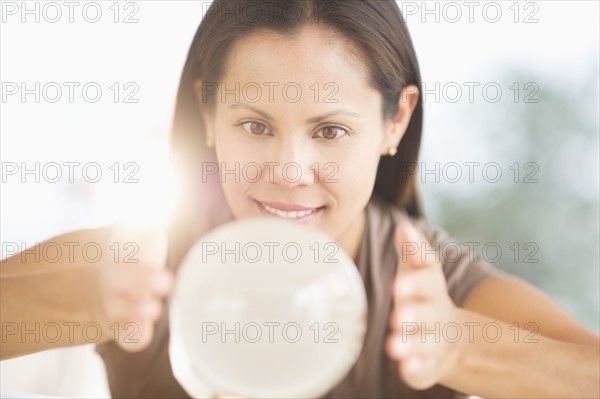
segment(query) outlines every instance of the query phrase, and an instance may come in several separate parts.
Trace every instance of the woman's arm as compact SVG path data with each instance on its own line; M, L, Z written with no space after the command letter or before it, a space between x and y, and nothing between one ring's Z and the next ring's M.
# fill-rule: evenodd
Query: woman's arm
M518 278L510 276L495 276L479 286L464 303L461 318L483 326L494 321L502 326L502 338L496 343L481 334L474 334L474 341L464 353L454 375L448 375L443 383L455 389L459 386L485 397L492 397L494 392L504 392L503 396L515 396L515 392L526 392L532 390L527 396L542 397L600 397L600 338L573 319L570 315L539 290ZM475 373L481 376L481 380L486 382L485 387L477 383L478 379L464 377ZM516 330L516 326L528 330ZM556 378L547 378L552 374ZM526 380L520 377L526 375ZM504 383L512 380L511 384ZM526 382L520 386L519 382Z
M0 316L2 331L2 339L0 347L0 360L52 348L95 342L98 338L98 343L105 342L109 339L107 326L100 322L94 304L97 274L94 267L71 267L59 270L49 267L50 271L34 273L23 273L0 276ZM16 266L11 259L9 265Z
M441 265L414 251L404 251L393 286L395 306L391 318L392 333L387 343L387 351L390 357L399 361L399 373L405 382L414 389L427 389L438 382L460 392L486 397L572 397L600 397L600 338L582 326L544 294L517 278L501 276L493 277L474 290L460 310L449 298ZM430 254L431 248L425 238L410 225L400 225L396 232L396 246L402 254L402 246L414 245L410 248L427 248Z
M535 333L539 321L528 323L529 329L516 328L524 324L509 324L496 319L463 309L459 309L463 336L467 341L456 365L438 382L455 390L487 398L600 398L600 348L596 337L596 345L583 344L557 340Z
M136 350L143 348L151 339L153 322L159 317L162 306L161 299L171 290L172 276L163 268L166 251L166 237L159 233L149 234L117 226L112 227L69 233L41 243L38 249L30 247L28 255L17 254L2 261L0 277L0 321L2 332L0 360L52 348L88 343L101 343L114 339L127 350ZM58 257L56 251L59 247L80 249L62 251ZM48 252L44 253L42 248L56 249L54 253ZM81 251L86 245L91 251Z

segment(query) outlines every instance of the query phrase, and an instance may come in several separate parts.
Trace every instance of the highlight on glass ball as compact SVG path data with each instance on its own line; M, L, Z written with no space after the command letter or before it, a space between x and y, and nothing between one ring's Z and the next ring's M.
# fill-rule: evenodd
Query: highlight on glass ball
M183 388L193 397L254 397L271 398L316 397L327 393L349 372L361 351L366 330L367 299L364 286L356 265L338 244L321 231L281 219L261 217L234 221L221 226L201 238L188 252L178 271L175 289L170 305L170 332L169 354L174 375Z

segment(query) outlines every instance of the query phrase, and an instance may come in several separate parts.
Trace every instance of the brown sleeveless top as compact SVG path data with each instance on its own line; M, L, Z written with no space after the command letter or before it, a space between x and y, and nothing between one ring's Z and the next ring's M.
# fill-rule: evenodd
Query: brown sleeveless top
M445 243L452 242L444 230L430 228L426 220L409 217L404 210L382 200L374 194L366 208L366 223L356 261L366 289L368 304L368 325L363 348L355 364L342 381L322 398L464 398L468 396L438 384L424 391L413 390L400 380L397 363L387 357L384 348L385 339L389 333L389 317L393 302L390 290L392 280L397 268L398 258L393 242L394 227L407 218L422 232L432 244L439 242L439 250L446 248L445 256L440 256L450 298L460 308L473 289L490 277L506 273L487 263L479 255L468 254L466 246L457 257L447 251L455 245L445 247ZM111 393L114 398L128 397L163 398L190 398L176 381L171 370L168 353L168 315L158 321L154 338L149 348L137 353L129 353L122 350L113 342L97 345L96 350L104 361ZM468 260L471 255L474 261Z

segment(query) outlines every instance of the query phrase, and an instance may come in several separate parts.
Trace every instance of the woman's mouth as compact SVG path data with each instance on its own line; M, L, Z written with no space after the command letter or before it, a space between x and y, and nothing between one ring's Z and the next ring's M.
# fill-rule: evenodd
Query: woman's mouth
M315 218L326 206L322 206L313 208L292 204L268 202L263 202L256 200L254 200L262 213L268 215L301 222L303 223L307 223Z

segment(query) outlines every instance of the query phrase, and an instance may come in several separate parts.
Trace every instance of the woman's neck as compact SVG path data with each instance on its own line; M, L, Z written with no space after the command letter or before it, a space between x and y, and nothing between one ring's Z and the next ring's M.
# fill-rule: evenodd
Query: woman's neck
M352 258L355 263L357 263L358 254L364 231L366 227L366 209L363 209L350 224L346 230L337 240L337 241L347 254Z

